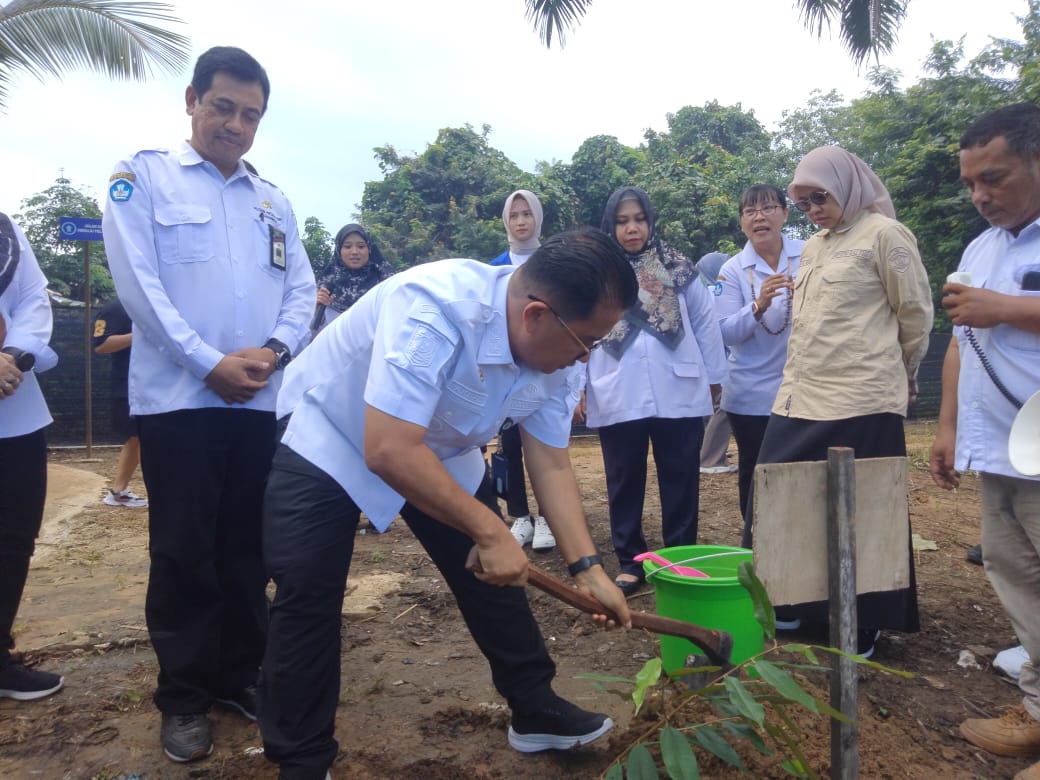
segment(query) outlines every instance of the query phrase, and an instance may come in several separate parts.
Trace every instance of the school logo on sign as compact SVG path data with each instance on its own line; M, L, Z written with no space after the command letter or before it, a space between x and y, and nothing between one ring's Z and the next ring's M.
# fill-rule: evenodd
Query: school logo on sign
M124 179L120 179L111 185L110 190L110 199L114 202L124 202L129 200L133 191L133 185L128 181Z

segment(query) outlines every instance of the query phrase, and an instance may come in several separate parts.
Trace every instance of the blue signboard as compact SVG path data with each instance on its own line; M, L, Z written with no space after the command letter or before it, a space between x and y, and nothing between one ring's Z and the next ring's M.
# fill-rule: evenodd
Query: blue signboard
M102 220L98 218L74 217L60 216L59 239L69 241L79 240L86 241L103 241Z

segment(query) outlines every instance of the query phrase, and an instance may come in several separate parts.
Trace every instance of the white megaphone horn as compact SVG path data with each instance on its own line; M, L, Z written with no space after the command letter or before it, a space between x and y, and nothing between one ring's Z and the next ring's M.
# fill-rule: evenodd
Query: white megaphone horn
M1029 398L1016 415L1011 428L1008 445L1009 462L1017 471L1026 476L1040 476L1040 390Z

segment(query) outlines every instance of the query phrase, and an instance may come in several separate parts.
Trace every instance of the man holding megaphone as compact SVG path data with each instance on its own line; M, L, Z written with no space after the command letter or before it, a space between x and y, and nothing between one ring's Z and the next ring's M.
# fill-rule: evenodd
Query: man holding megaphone
M1018 682L1024 696L1022 704L1000 718L966 720L960 730L967 740L996 754L1014 756L1040 756L1040 460L1037 446L1008 448L1013 426L1016 440L1028 429L1040 438L1038 422L1028 423L1031 405L1019 412L1023 402L1040 389L1040 107L1029 102L1000 108L981 117L965 131L960 140L960 173L978 212L992 225L966 248L957 272L946 281L943 303L955 328L943 367L943 393L938 430L929 463L933 480L947 490L959 485L959 472L970 467L980 473L982 498L982 545L985 569L1029 658L1023 665ZM1014 780L1040 780L1040 762L1018 773Z

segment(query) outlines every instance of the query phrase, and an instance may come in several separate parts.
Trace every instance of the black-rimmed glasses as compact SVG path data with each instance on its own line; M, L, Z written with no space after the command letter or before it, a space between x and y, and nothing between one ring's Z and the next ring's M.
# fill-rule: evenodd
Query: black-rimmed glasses
M793 205L799 210L803 212L808 212L812 205L823 206L826 202L829 196L828 192L824 190L811 192L808 197L795 201Z
M581 348L585 357L591 356L591 351L600 346L601 340L596 341L591 345L587 345L569 326L559 313L546 301L532 294L528 294L528 298L533 301L543 304L553 315L559 323L568 333Z
M740 215L745 218L753 218L756 214L760 212L765 216L770 216L783 207L777 204L768 204L760 207L749 207L741 209Z

